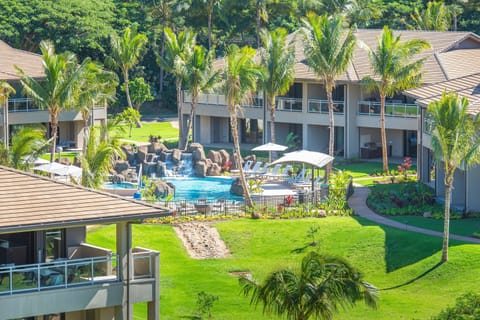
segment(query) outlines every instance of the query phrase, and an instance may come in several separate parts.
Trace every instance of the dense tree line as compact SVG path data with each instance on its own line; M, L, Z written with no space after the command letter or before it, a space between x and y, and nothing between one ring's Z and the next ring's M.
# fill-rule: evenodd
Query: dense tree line
M260 30L264 28L272 30L283 26L289 33L302 27L302 19L310 10L320 15L326 13L343 13L348 24L363 28L382 28L386 25L393 29L404 29L415 25L415 11L423 15L428 1L422 0L253 0L240 1L234 0L22 0L1 0L0 5L0 39L17 48L39 53L39 45L42 40L52 40L58 52L70 51L75 53L81 62L86 56L101 62L110 54L110 34L115 33L119 34L127 27L137 24L139 32L145 34L148 39L147 49L140 62L130 72L130 78L144 77L151 85L153 94L167 104L175 106L175 79L162 70L159 65L160 57L164 55L164 28L169 27L175 32L191 27L197 34L197 43L207 48L216 47L216 55L223 56L229 44L248 45L255 47L260 46ZM445 5L452 9L453 14L448 17L450 29L464 30L480 33L480 0L446 0ZM125 98L120 97L120 104L126 105ZM121 96L123 91L117 90Z

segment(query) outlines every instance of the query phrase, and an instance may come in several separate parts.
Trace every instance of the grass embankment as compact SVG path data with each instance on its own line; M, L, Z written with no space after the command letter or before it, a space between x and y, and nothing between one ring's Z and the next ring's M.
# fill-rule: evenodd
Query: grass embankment
M178 140L178 129L172 126L172 122L166 121L164 122L142 122L142 127L140 128L132 127L132 136L129 136L129 130L127 126L125 129L125 133L119 137L128 140L136 141L141 142L150 142L150 136L160 136L162 140L166 140L171 141Z
M306 238L307 230L314 225L319 226L317 241L321 252L345 257L364 273L366 280L382 289L379 310L371 310L360 304L356 307L340 313L335 319L427 319L436 314L448 304L453 304L456 297L467 291L476 290L480 271L480 246L451 241L450 258L448 263L437 265L440 258L441 239L375 225L361 218L331 217L324 219L280 220L242 220L219 222L216 226L232 253L232 257L225 259L197 260L190 259L170 225L133 225L133 245L156 249L161 252L161 319L191 318L195 316L197 293L201 291L220 296L213 309L215 319L272 319L272 316L262 316L260 307L256 311L249 303L249 299L241 296L237 278L228 274L233 271L250 271L256 279L262 279L273 270L288 266L297 265L306 252L312 248L306 246L311 240ZM115 226L107 226L90 232L88 236L89 243L114 249ZM145 307L135 310L136 319L146 319Z

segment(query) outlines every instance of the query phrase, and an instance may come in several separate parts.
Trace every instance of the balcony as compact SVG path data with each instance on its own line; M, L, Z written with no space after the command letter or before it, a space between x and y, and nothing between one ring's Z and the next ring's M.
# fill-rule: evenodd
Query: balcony
M424 123L423 128L423 132L431 135L434 127L434 123L433 119L429 116L428 115L424 117L423 121Z
M38 106L36 106L30 98L13 98L8 100L8 108L10 113L13 112L23 112L36 111L40 110Z
M24 265L9 265L0 267L0 295L9 295L34 291L42 291L57 288L68 288L85 285L93 285L106 282L119 281L118 272L111 266L117 266L117 255L107 255L87 258L75 259L59 259L49 262Z
M206 94L200 94L198 98L198 104L213 105L222 106L222 107L226 106L226 102L224 94L210 94L204 93ZM260 96L253 96L247 104L242 105L242 107L251 108L259 108L263 107L263 98ZM183 103L192 103L192 95L187 91L183 91Z
M328 113L328 101L326 100L309 99L308 102L308 112L311 113ZM334 113L339 114L344 114L344 101L333 101L334 109Z
M297 112L302 112L302 98L292 98L278 97L276 100L276 109L280 111Z
M420 110L418 106L414 104L406 104L393 102L385 103L385 117L416 118L420 115ZM380 116L380 102L374 101L360 101L358 104L358 115L376 116Z

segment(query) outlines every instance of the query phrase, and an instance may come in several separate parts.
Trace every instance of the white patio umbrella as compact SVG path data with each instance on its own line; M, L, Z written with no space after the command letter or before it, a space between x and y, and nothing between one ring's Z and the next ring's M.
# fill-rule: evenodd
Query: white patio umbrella
M252 149L252 151L268 151L269 153L269 162L271 162L271 152L274 151L284 151L289 148L286 146L280 145L273 143L269 142L269 143L258 146Z
M278 164L287 163L297 163L308 164L312 166L312 173L314 168L314 167L321 168L325 166L334 160L334 157L324 153L305 150L296 151L287 153L282 157L275 161L270 164L270 166ZM314 188L314 178L312 175L312 191Z
M64 165L56 162L53 162L44 164L35 167L34 170L43 171L49 173L51 173L62 176L69 176L80 177L82 174L82 170L80 167L72 165Z

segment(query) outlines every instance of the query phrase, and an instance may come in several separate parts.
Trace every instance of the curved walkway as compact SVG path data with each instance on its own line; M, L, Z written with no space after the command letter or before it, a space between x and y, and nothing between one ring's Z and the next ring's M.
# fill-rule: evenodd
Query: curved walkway
M395 228L403 230L411 231L428 235L440 237L443 237L443 233L441 232L431 230L408 225L386 218L375 213L367 206L366 202L370 189L366 187L359 186L355 186L354 190L354 194L349 198L348 203L350 207L354 210L357 215L373 222ZM475 243L480 243L480 239L469 237L450 234L450 239L458 240L466 242Z

